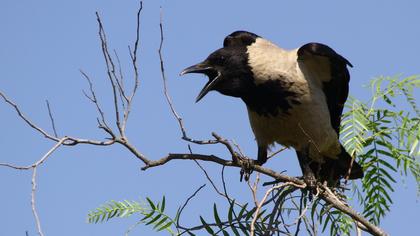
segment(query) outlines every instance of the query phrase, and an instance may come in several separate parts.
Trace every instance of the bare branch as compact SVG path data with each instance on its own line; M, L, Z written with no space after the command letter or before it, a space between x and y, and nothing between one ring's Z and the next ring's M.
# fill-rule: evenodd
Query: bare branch
M102 22L98 12L96 12L97 20L99 28L99 32L98 33L100 38L103 55L107 69L107 73L110 84L111 84L114 104L114 108L116 123L116 125L119 131L121 136L124 136L124 132L121 125L119 107L118 96L117 94L118 92L116 84L118 79L116 75L115 65L111 56L108 49L108 46L106 34L104 30Z
M127 99L127 106L124 112L124 117L122 127L123 130L125 130L127 123L133 100L134 97L137 91L139 84L139 75L137 61L137 55L138 47L140 40L140 15L142 11L143 7L143 3L144 2L140 1L140 5L138 11L137 10L136 27L136 38L134 43L134 47L133 51L131 51L131 47L129 45L129 51L132 62L132 66L134 71L134 84L133 89L131 94ZM121 75L122 77L122 73L120 73ZM122 78L121 81L122 83Z
M118 71L119 73L115 75L115 79L118 87L118 95L120 99L121 105L124 111L124 117L123 124L125 120L126 107L126 103L130 102L129 101L129 98L127 97L125 93L124 82L124 77L122 73L122 68L121 64L117 51L114 49L113 51L118 64Z
M303 128L299 122L298 125L299 127L303 133L308 139L308 143L312 143L313 145L316 149L318 153L322 153L321 152L319 148L319 146L309 134L309 133L306 132Z
M37 168L39 166L46 161L49 156L60 146L65 142L67 138L63 138L53 146L43 157L33 164L25 167L23 166L15 166L10 164L4 163L0 163L0 166L10 167L11 168L19 170L26 170L33 169L32 177L31 182L32 187L31 194L31 206L32 210L35 220L37 229L40 236L44 236L41 226L40 219L37 212L36 207L35 193L36 193L37 184L36 180Z
M265 194L263 198L259 203L256 210L255 210L253 219L251 223L250 231L250 235L253 236L255 235L255 224L259 215L261 208L266 201L271 192L277 189L282 188L286 186L294 186L298 188L305 188L306 186L305 184L301 185L297 184L293 182L287 182L275 186L269 189Z
M215 191L220 195L227 198L227 196L220 191L217 187L214 182L210 177L206 170L204 168L197 160L193 160L197 165L203 172L207 179L210 183Z
M252 186L251 187L250 180L247 181L247 184L250 189L252 193L252 198L253 196L254 203L256 207L258 206L257 193L258 186L260 178L259 172L258 174L257 172L256 178Z
M196 196L198 192L206 186L206 184L201 185L190 197L189 196L178 212L177 222L175 223L177 223L177 227L179 227L180 226L179 221L181 217L181 215L185 207L186 207L190 200Z
M167 156L160 159L151 161L141 168L143 170L150 169L148 168L160 166L165 164L172 160L200 160L204 161L215 162L222 165L231 166L235 166L235 165L232 161L228 161L213 155L195 154L181 154L177 153L179 154L168 154Z
M19 170L27 170L32 169L40 165L44 162L45 162L48 157L59 147L64 144L65 141L69 139L68 137L65 137L61 139L45 154L45 155L36 162L30 165L26 166L16 166L11 164L5 163L0 163L0 166L2 166L11 168Z
M91 94L90 96L88 95L83 91L84 95L93 103L95 104L97 112L99 113L102 122L99 122L99 124L108 128L108 130L111 130L108 125L105 118L105 115L102 109L96 96L95 90L94 89L93 84L90 78L84 71L80 70L80 72L82 75L87 81L89 85L90 94Z
M56 129L54 120L50 106L49 102L50 101L46 100L46 103L48 110L49 117L52 125L53 130L55 137L59 137L58 136Z
M37 185L36 180L37 167L34 167L33 170L32 178L31 182L32 186L31 197L31 205L33 214L35 218L37 228L39 236L44 236L43 232L42 232L40 220L38 214L36 210L35 195Z
M60 140L56 137L55 137L42 129L36 125L31 121L23 114L19 108L13 101L9 99L0 91L0 95L4 100L7 103L13 107L17 113L19 117L20 117L25 121L27 125L41 133L45 137L51 140L59 142L58 141Z
M275 151L271 153L267 156L267 160L268 160L280 153L287 149L287 147L281 147L281 148L276 151Z
M153 162L154 161L149 160L146 156L137 150L134 146L130 144L128 140L124 138L120 139L116 139L115 142L117 142L121 144L125 147L133 154L145 164L146 166Z
M384 236L388 235L386 232L377 226L373 224L366 219L337 198L333 192L327 187L325 186L321 186L321 190L320 197L321 198L325 201L330 204L335 208L343 212L351 217L356 221L360 222L362 225L366 227L367 231L373 235L378 236ZM364 230L363 228L360 229Z
M182 117L178 114L174 106L171 98L169 94L166 77L165 72L164 62L163 60L162 51L164 39L163 26L163 15L161 10L160 25L160 45L158 51L160 61L160 65L161 75L163 82L163 87L164 95L166 99L171 111L173 115L176 119L180 128L182 135L182 139L189 142L197 144L216 144L219 142L216 140L198 140L190 138L187 134L187 131L184 125Z
M227 148L230 153L232 157L232 160L236 163L240 163L241 156L240 155L240 154L235 151L234 150L232 146L227 139L223 139L222 137L218 135L214 132L212 132L212 136L220 143L222 144Z

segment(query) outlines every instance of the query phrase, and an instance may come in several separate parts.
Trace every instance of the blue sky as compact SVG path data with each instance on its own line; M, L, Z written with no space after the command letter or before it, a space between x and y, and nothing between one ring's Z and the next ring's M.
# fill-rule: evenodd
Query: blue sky
M193 101L206 80L203 76L177 76L182 69L203 59L212 51L220 47L226 35L238 29L251 31L271 40L285 48L295 48L312 41L326 43L347 58L355 66L351 70L351 95L361 99L369 98L369 91L361 86L377 75L407 75L419 74L420 30L418 26L420 4L415 1L259 1L145 1L141 18L140 70L141 83L129 122L127 134L133 144L151 159L157 159L171 152L188 152L186 143L180 140L180 132L163 97L157 50L159 45L159 23L160 5L163 10L165 36L164 55L169 88L177 110L183 117L191 137L206 139L214 131L227 138L234 139L248 155L256 155L256 146L249 126L245 107L240 100L210 93L197 105ZM41 127L51 130L44 99L50 100L59 134L98 139L104 138L105 134L96 128L96 113L93 106L81 93L89 87L78 71L83 70L91 76L107 115L111 118L112 104L97 34L95 11L100 11L106 29L110 46L118 51L127 76L131 74L127 46L135 37L134 29L137 1L21 1L3 0L0 5L0 69L0 89L17 102L28 116ZM88 211L109 200L142 199L147 196L155 200L167 195L169 213L174 213L179 205L207 179L193 162L174 162L158 168L140 172L141 163L119 146L105 147L77 146L60 148L39 170L37 200L40 218L46 235L121 235L136 219L115 220L105 224L92 225L85 223ZM0 167L0 235L36 235L35 224L30 207L31 173ZM5 103L0 102L1 128L0 145L1 149L0 162L27 165L37 160L54 145L26 126ZM394 201L391 212L383 221L383 228L393 235L408 235L416 230L420 209L413 180L409 178L404 180L393 195ZM198 211L204 215L211 215L213 202L220 201L208 185L191 204L184 215L192 222L198 222ZM270 168L287 171L289 175L301 175L293 152L286 152L266 164ZM239 175L237 169L227 172L232 195L245 201L252 199L247 185L238 181ZM225 149L218 146L207 147L193 146L193 151L229 157ZM209 164L203 164L218 182L221 168ZM132 235L153 235L147 227L139 226Z

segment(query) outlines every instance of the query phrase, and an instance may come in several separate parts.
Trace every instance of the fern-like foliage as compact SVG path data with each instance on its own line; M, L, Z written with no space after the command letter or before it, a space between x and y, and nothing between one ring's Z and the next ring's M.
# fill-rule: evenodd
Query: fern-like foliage
M134 226L141 224L147 225L151 225L157 232L165 230L172 235L177 235L170 227L175 224L176 219L173 219L165 213L165 197L163 197L161 202L154 203L150 198L146 198L146 203L140 203L136 201L130 201L126 200L122 201L111 201L95 209L88 213L88 217L87 219L88 223L99 223L104 222L116 217L121 218L130 216L136 213L143 217ZM132 227L127 231L127 232L131 231Z
M213 220L209 221L200 216L200 221L202 225L197 228L203 227L207 233L211 235L233 235L237 236L244 235L248 236L250 231L250 226L252 219L254 212L255 214L256 207L252 207L248 210L248 204L241 206L236 204L233 200L229 205L227 216L227 220L222 221L223 217L219 215L219 212L215 203L213 206ZM256 227L262 230L264 226L260 223L256 223ZM189 230L189 235L197 235ZM264 213L263 211L259 214L260 218Z
M365 175L362 181L362 190L354 189L359 193L364 192L358 197L363 206L363 213L371 222L378 224L389 210L392 203L391 193L394 191L395 179L399 171L404 177L411 173L417 181L418 189L420 191L420 166L418 158L420 151L419 143L420 135L419 117L420 113L414 95L414 89L420 86L420 79L417 75L402 79L395 77L380 77L372 80L369 86L373 93L372 99L366 103L354 98L349 99L347 106L348 110L343 116L341 135L344 146L353 157L358 158L364 169ZM403 110L395 104L400 104L405 101L412 111ZM357 185L352 185L357 189Z
M346 104L349 111L343 114L343 117L341 131L341 136L344 141L343 144L351 156L355 156L359 155L363 152L367 138L366 135L368 132L368 126L369 120L366 116L368 109L365 104L358 100L350 96L348 103Z

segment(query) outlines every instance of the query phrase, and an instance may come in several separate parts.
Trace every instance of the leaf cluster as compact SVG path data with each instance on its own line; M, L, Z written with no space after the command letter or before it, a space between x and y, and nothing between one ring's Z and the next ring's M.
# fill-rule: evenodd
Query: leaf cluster
M166 203L164 196L160 202L154 203L150 198L146 198L146 203L140 203L136 201L130 201L126 200L122 201L111 201L95 209L88 213L88 217L87 219L88 223L101 223L109 220L113 218L121 218L128 217L136 213L140 214L142 217L134 226L129 228L126 234L133 229L136 225L143 224L153 226L153 229L159 232L165 230L174 236L175 232L170 227L175 224L175 220L170 217L164 212Z

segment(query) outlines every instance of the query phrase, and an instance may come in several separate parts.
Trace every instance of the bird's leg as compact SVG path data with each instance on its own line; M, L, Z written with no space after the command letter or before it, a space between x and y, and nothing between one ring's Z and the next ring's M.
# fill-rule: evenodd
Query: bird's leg
M257 159L256 164L261 165L263 165L267 160L267 147L265 146L260 146L259 144L258 149L258 155Z
M303 175L303 179L307 185L308 188L312 189L316 187L316 183L317 181L313 172L313 171L310 166L309 153L309 146L302 151L297 151L297 154L300 165Z
M245 181L248 181L251 174L252 174L254 167L255 164L259 165L263 165L267 160L267 147L262 146L258 146L258 155L257 160L247 159L243 159L241 160L242 162L240 174L240 180L241 182L244 177Z

